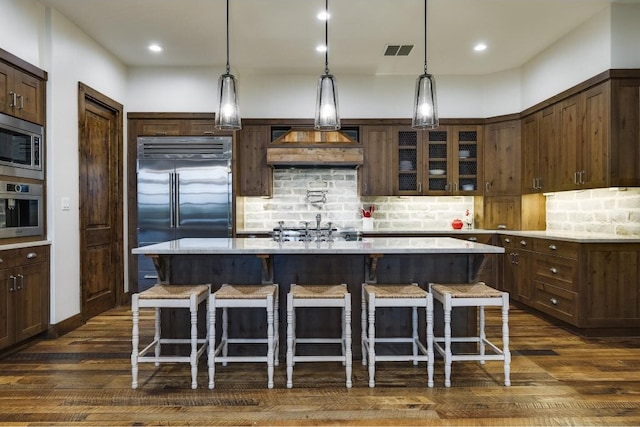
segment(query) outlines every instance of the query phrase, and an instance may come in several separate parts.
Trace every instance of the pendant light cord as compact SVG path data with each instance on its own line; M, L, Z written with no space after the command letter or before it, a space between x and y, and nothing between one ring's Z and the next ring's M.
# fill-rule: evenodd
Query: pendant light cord
M328 5L328 0L325 0L325 70L325 74L329 74L328 61L328 22L329 18Z
M229 52L229 0L227 0L226 3L226 74L230 74Z
M427 0L425 0L424 3L424 74L427 74Z

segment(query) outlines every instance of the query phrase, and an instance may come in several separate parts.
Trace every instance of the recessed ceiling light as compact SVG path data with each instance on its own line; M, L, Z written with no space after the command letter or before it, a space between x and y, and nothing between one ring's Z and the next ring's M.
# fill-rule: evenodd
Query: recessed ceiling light
M483 51L487 49L487 45L484 43L479 43L474 46L474 51L479 52Z
M148 49L153 52L162 52L163 50L163 49L160 45L153 43L148 46Z
M319 52L323 53L327 51L327 46L325 45L319 45L316 47L316 51Z
M329 19L330 17L330 13L329 15L326 11L322 11L317 14L317 18L324 21Z

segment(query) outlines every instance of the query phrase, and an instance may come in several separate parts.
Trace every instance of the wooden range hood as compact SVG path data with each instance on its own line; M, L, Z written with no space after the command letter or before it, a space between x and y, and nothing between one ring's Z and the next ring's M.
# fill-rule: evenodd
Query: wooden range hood
M304 129L292 129L271 143L267 148L267 165L289 167L295 166L340 167L356 167L363 164L363 149L361 144L339 131L320 131Z

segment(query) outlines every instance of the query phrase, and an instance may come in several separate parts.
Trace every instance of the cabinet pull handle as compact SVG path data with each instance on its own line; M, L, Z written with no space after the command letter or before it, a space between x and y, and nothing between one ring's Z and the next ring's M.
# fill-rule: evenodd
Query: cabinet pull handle
M537 182L537 178L533 178L533 180L532 185L533 189L538 189Z
M33 259L37 258L37 253L33 252L29 252L26 257L28 259Z
M16 106L17 102L17 94L15 92L11 91L10 94L12 100L11 103L10 107L13 108Z
M16 96L20 99L20 106L18 107L20 110L24 109L24 96L20 95Z
M557 268L553 267L551 268L550 269L551 273L555 274L559 273L558 272Z
M521 246L526 246L527 244L528 243L524 240L521 240L520 243Z
M16 276L12 275L10 275L9 278L12 282L12 285L10 285L9 291L12 292L15 290L16 290L16 280L17 282Z
M214 135L214 131L204 131L204 134L207 135Z
M557 305L558 301L556 298L550 298L550 302L554 305Z
M18 278L20 279L19 286L18 284L17 290L22 290L24 286L24 276L22 274L18 274Z
M557 246L555 244L551 244L550 246L549 244L549 249L553 250L557 250Z
M511 241L510 238L505 238L505 242L508 243L512 242Z
M490 184L487 180L485 183L485 192L489 192L490 190Z
M477 240L477 237L469 237L468 240L474 242L478 241Z
M417 191L421 193L422 193L422 184L423 183L419 182L417 184Z
M0 263L3 263L4 261L1 257L0 259Z
M583 170L584 171L580 171L580 184L585 184L585 178L584 180L585 174L586 172Z

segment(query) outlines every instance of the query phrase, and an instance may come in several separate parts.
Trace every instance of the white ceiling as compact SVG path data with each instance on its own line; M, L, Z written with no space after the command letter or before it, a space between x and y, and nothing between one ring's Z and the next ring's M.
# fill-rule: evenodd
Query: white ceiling
M434 74L486 74L521 66L561 37L617 0L431 0L428 4L428 71ZM206 66L225 67L225 0L39 0L56 9L128 66ZM329 67L333 74L421 74L424 66L424 12L422 0L330 0L329 5ZM315 17L324 7L324 0L230 0L230 59L232 72L237 74L258 73L321 74L324 68L324 54L316 52L315 47L324 43L324 24ZM415 44L408 57L386 57L382 55L387 44ZM162 54L153 54L146 49L152 41L165 46ZM479 55L471 47L481 40L490 47Z

